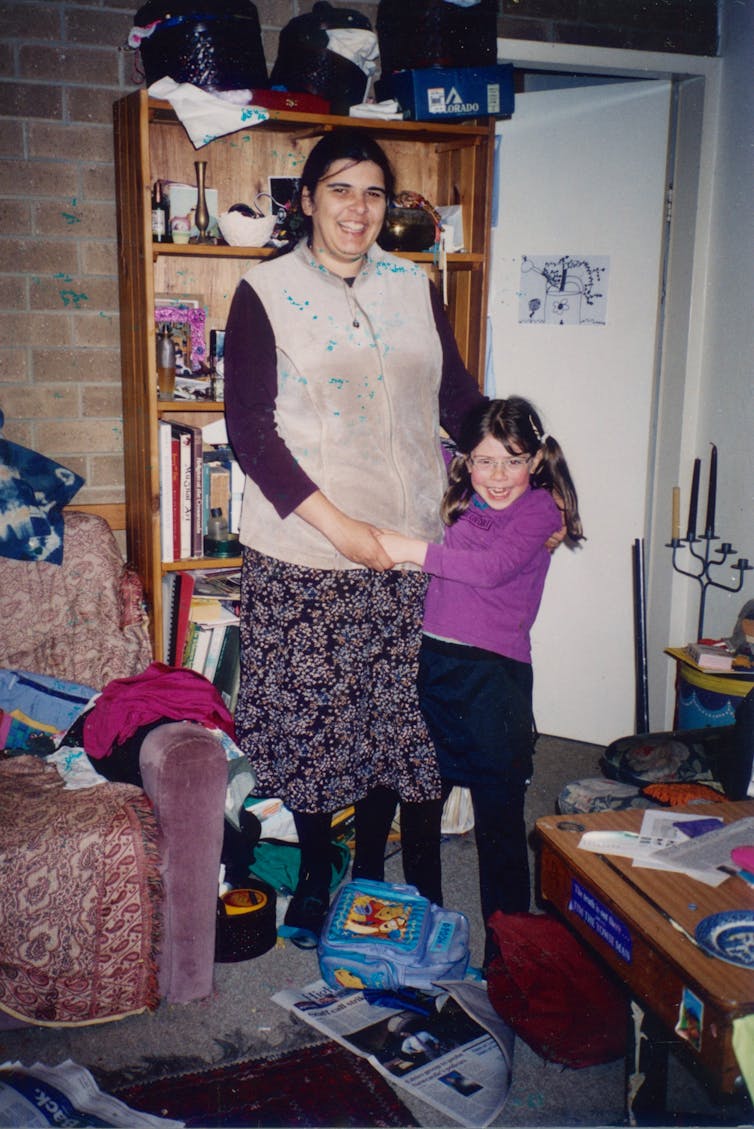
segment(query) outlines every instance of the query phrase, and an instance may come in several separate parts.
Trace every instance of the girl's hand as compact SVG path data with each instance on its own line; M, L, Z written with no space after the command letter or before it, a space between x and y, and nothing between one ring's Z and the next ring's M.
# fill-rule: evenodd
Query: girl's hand
M426 557L427 542L414 538L410 538L396 532L384 530L378 532L378 538L382 546L395 564L406 563L412 563L422 568Z

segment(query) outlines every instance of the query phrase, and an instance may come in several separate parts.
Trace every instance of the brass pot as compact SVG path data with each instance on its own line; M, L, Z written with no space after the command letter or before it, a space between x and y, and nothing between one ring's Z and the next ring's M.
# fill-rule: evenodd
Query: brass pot
M421 207L408 208L396 206L388 209L382 231L377 240L379 246L386 251L422 252L429 249L435 244L435 223L433 217Z

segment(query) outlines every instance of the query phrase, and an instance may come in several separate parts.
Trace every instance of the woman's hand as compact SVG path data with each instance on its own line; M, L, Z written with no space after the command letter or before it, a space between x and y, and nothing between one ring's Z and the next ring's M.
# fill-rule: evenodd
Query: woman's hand
M370 524L350 517L337 508L319 489L303 501L295 511L298 516L321 532L342 555L355 564L378 571L390 570L393 563L378 539L378 529Z
M560 529L553 533L549 539L545 542L545 546L550 553L553 553L564 540L567 534L564 505L562 497L557 490L552 490L552 496L561 514L561 519L562 523Z
M332 534L325 534L337 550L352 562L377 571L385 571L391 569L393 562L380 541L377 529L367 523L342 515L342 520Z
M384 530L378 533L379 541L392 560L394 564L407 563L412 563L422 568L426 557L427 542L414 538L410 538L394 531Z
M564 540L566 536L566 527L564 522L560 529L550 536L550 538L545 542L545 546L550 553L554 552Z

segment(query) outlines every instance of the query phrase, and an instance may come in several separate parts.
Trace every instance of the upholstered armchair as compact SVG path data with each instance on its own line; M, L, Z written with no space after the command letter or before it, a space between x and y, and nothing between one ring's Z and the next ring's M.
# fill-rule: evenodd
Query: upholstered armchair
M174 721L150 730L137 752L143 786L106 782L76 790L67 788L57 769L37 754L33 740L21 756L16 748L3 752L0 767L0 871L0 1026L99 1022L154 1006L159 999L182 1004L212 992L216 913L228 764L222 744L209 730L194 722ZM91 513L65 511L62 564L0 557L1 604L0 669L49 676L51 697L64 698L67 686L101 689L115 678L128 678L144 671L152 659L139 581L125 566L112 530L102 518ZM45 693L29 708L16 711L11 724L32 729L45 705ZM93 986L93 951L109 950L111 967L95 969L103 984ZM14 715L13 702L3 701L0 719Z

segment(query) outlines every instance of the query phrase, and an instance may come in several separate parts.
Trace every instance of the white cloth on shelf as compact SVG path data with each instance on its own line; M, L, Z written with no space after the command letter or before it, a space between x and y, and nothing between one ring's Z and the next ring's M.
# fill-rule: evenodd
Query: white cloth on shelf
M350 116L363 117L388 120L403 120L403 114L399 107L398 103L394 98L378 102L366 102L350 106L349 111Z
M166 76L149 85L148 92L151 97L169 100L196 149L200 148L220 136L253 126L269 119L269 110L251 105L236 105L227 98L187 83L178 83L170 77Z

